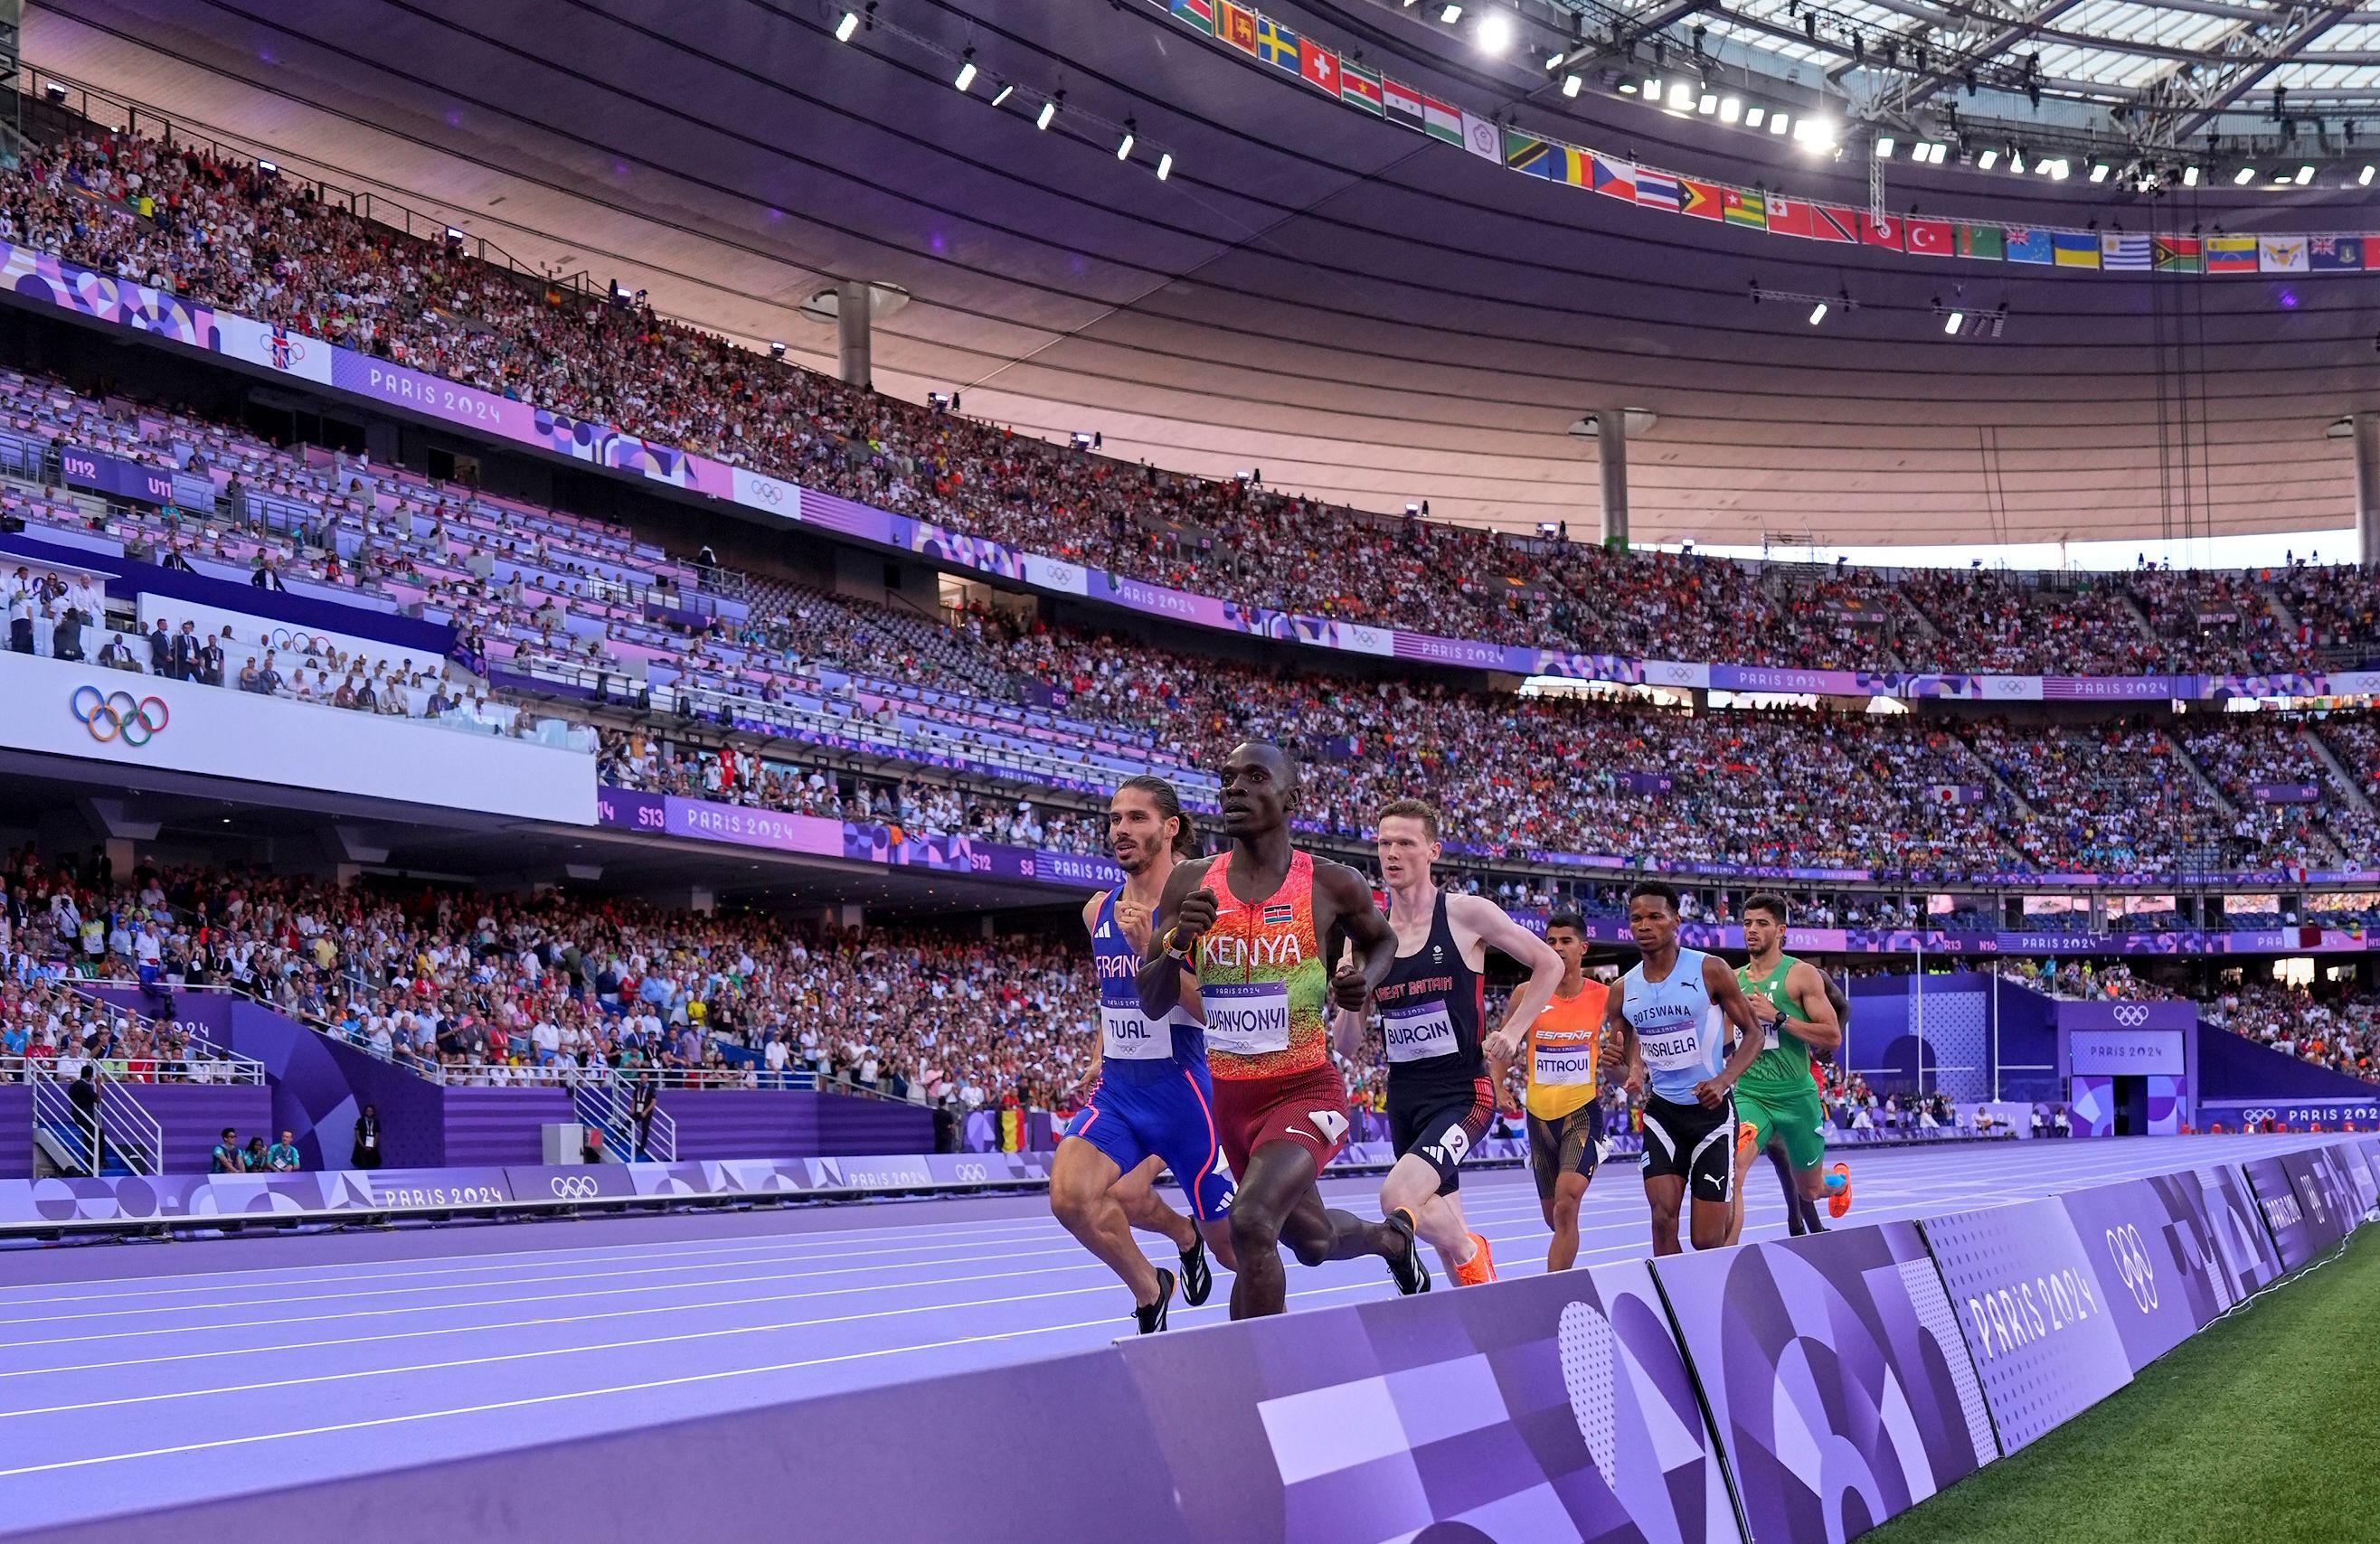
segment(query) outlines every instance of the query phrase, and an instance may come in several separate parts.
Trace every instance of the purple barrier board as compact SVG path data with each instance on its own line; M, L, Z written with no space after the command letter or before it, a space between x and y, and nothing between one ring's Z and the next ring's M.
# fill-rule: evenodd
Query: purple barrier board
M1633 1261L1505 1282L1487 1292L1444 1292L1121 1342L1117 1349L1157 1427L1158 1443L1192 1538L1253 1544L1311 1539L1578 1539L1735 1544L1742 1538L1718 1454L1645 1263Z
M1937 1492L1998 1456L1985 1400L1949 1300L1914 1223L1890 1222L1814 1236L1665 1257L1654 1268L1730 1463L1749 1532L1755 1539L1850 1539Z
M2099 1297L2123 1343L2124 1353L2134 1374L2281 1273L2281 1262L2237 1169L2222 1166L2093 1188L2058 1196L2097 1284ZM1936 1224L1925 1224L1930 1240Z
M2306 1212L2311 1234L2320 1239L2317 1248L2326 1248L2356 1229L2364 1211L2341 1151L2327 1147L2282 1154L2280 1161Z
M2051 1199L1928 1218L1921 1224L1965 1338L2004 1452L2014 1452L2126 1385L2132 1371L2126 1349L2078 1231L2059 1199Z
M2294 1184L2282 1157L2249 1160L2241 1169L2261 1208L2285 1271L2296 1271L2341 1237L2338 1223L2325 1211L2311 1209Z

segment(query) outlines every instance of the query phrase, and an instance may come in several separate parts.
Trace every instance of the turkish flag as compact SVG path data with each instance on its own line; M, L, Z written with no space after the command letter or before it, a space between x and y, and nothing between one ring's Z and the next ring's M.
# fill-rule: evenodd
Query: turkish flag
M1953 254L1954 242L1952 223L1945 219L1921 218L1912 216L1903 221L1906 251L1919 255L1949 256Z
M1335 96L1339 94L1341 87L1338 55L1332 51L1318 44L1309 39L1301 39L1300 73L1308 82Z

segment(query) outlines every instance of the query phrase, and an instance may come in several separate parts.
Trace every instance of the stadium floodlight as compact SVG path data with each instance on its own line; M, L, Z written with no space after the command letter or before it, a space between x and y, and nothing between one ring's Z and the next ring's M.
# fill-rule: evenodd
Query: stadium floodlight
M2065 181L2070 174L2070 164L2066 158L2061 157L2051 163L2046 169L2053 181Z
M2252 165L2243 165L2234 176L2234 186L2245 186L2254 179L2255 170Z
M2301 165L2293 179L2297 186L2306 186L2311 183L2315 174L2315 168L2310 165Z
M1443 24L1451 26L1458 22L1463 13L1463 6L1456 3L1449 3L1444 6L1440 13L1440 19Z
M2095 184L2104 183L2111 174L2112 166L2107 160L2100 159L2094 162L2088 179Z
M1575 73L1570 73L1563 78L1561 94L1566 98L1577 98L1583 87L1583 78ZM1623 78L1620 85L1621 91L1624 94L1633 94L1635 87L1633 78Z
M1893 156L1897 143L1893 136L1884 135L1876 138L1874 146L1874 154L1878 159L1888 160Z
M783 358L786 352L787 345L780 341L771 341L769 346L770 355L773 358Z
M1664 90L1663 81L1658 77L1650 77L1645 82L1643 88L1644 100L1657 105L1661 102Z
M1512 40L1512 18L1504 12L1490 9L1482 18L1475 33L1475 44L1481 52L1492 55L1500 55L1511 46ZM1459 15L1460 6L1449 6Z
M1123 131L1120 142L1116 151L1116 158L1120 161L1127 160L1135 142L1136 122L1128 118Z
M1048 130L1060 110L1060 102L1053 97L1044 102L1036 117L1036 128L1041 130Z
M996 107L1001 106L1014 93L1014 88L1012 83L1002 83L992 99L991 104Z
M1767 115L1767 110L1763 105L1754 104L1744 110L1743 124L1747 128L1757 129L1761 127Z
M1979 170L1989 171L1996 165L1999 158L1999 152L1993 149L1986 149L1978 153L1975 163Z
M1697 101L1696 109L1699 114L1706 116L1716 115L1718 99L1715 93L1706 90L1701 93Z
M1790 115L1782 111L1778 111L1769 118L1769 131L1772 136L1786 136L1791 123Z
M837 42L848 42L855 34L860 23L859 14L854 10L844 10L836 24L833 34Z
M1820 301L1815 304L1808 319L1809 325L1815 326L1823 322L1829 310L1828 303Z
M974 50L970 46L963 56L962 63L953 82L954 86L963 92L967 91L977 77L978 69L973 58Z
M1682 79L1671 83L1667 103L1670 108L1682 111L1690 109L1696 98L1697 90L1693 83Z
M1946 315L1944 330L1947 334L1956 335L1963 323L1963 311L1953 309Z
M1639 81L1632 75L1623 75L1619 78L1616 88L1620 94L1635 96L1639 90ZM1580 79L1576 75L1572 75L1564 81L1564 95L1571 96L1577 94L1573 84Z
M2366 164L2362 169L2359 175L2358 181L2359 186L2369 187L2374 179L2375 170L2374 165Z
M1545 67L1548 73L1560 69L1567 55L1560 51L1548 55Z
M1163 151L1160 155L1156 171L1157 179L1161 182L1169 179L1173 163L1173 157L1170 151Z
M2185 187L2195 187L2198 184L2202 170L2195 163L2185 166L2182 173L2181 181Z
M1742 115L1742 103L1739 98L1728 95L1719 102L1718 115L1722 123L1732 125L1740 121Z

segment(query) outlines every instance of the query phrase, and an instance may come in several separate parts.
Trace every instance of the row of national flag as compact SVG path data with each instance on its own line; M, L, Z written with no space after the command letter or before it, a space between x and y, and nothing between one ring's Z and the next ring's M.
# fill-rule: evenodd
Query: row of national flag
M1353 107L1528 175L1654 210L1815 241L1883 247L1910 254L2098 271L2228 274L2316 272L2380 270L2380 237L2361 235L2172 235L2029 227L1915 214L1874 216L1864 209L1813 202L1682 175L1506 127L1380 74L1236 0L1152 0L1179 21Z

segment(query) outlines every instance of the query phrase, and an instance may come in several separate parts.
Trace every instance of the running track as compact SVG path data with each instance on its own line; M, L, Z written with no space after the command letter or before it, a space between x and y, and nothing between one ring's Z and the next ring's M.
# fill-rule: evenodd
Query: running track
M516 1224L470 1228L95 1247L0 1254L0 1528L12 1531L720 1412L1096 1346L1130 1330L1123 1287L1055 1225L1036 1196L959 1198L868 1206ZM1852 1155L1858 1222L2022 1200L2119 1178L2255 1156L2335 1139L2239 1136L1943 1147ZM1464 1185L1468 1213L1507 1277L1541 1272L1546 1232L1525 1172L1476 1171ZM1645 1203L1630 1163L1600 1175L1585 1204L1581 1264L1642 1256L1647 1246ZM1390 1295L1383 1267L1370 1260L1290 1272L1292 1310ZM1784 1231L1775 1176L1764 1163L1752 1175L1749 1238ZM1326 1187L1332 1202L1372 1213L1374 1180L1343 1179ZM1208 1307L1174 1312L1176 1327L1223 1318L1230 1277L1220 1270Z

